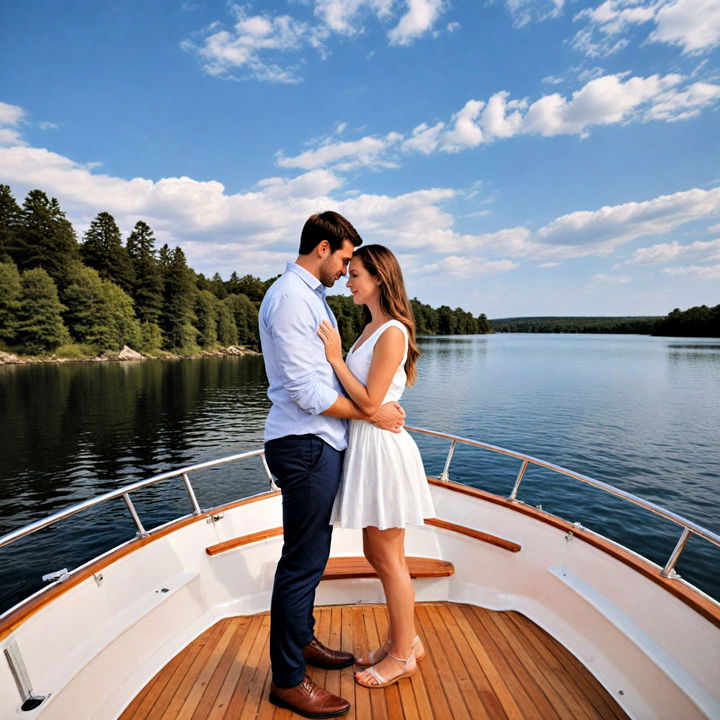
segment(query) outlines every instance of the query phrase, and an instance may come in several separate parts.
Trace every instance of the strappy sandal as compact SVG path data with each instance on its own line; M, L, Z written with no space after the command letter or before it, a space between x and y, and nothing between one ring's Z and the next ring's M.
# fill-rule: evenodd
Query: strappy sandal
M355 662L356 665L360 667L368 667L376 664L386 657L389 651L390 640L388 637L384 642L381 647L371 651ZM421 661L425 656L425 651L424 646L422 646L419 653L416 652L415 659L417 661ZM421 641L419 636L416 636L411 643L411 652ZM369 658L370 662L366 662L362 659L366 657Z
M376 683L367 683L360 679L356 673L354 678L356 683L364 687L371 689L385 688L396 683L402 679L412 677L417 671L417 665L415 659L415 654L412 650L408 658L401 658L396 656L389 652L386 654L391 658L403 664L400 674L393 677L387 680L380 675L373 665L367 668L362 672L367 672L375 679Z

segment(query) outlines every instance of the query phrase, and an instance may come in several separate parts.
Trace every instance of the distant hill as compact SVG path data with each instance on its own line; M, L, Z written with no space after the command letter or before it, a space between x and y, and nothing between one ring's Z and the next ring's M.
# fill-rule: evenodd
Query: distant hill
M603 334L607 333L626 334L651 334L656 322L660 320L662 316L627 316L619 317L579 316L571 317L549 316L538 316L536 317L522 317L490 319L490 326L494 332L551 333L594 333Z

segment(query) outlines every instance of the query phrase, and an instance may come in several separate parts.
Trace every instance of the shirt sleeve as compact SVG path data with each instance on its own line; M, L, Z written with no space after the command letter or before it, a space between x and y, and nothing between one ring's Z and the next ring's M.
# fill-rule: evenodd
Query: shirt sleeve
M292 400L303 410L314 415L320 414L331 406L338 398L338 392L322 380L317 370L318 362L325 362L321 341L316 334L318 323L309 304L295 294L277 296L266 318L266 323L273 340L275 360L282 384Z

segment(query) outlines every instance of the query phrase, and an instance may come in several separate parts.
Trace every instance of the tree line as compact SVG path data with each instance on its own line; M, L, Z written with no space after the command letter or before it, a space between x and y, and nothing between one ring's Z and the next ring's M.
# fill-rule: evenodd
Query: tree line
M124 241L113 215L102 211L93 219L81 242L58 202L39 189L32 189L19 207L8 185L0 185L0 347L29 354L57 353L66 357L85 356L99 352L117 350L127 345L146 354L160 354L164 351L187 354L239 344L254 348L260 347L257 320L259 304L276 277L262 280L250 274L240 277L235 270L225 282L218 272L210 278L189 268L183 249L164 244L158 249L152 228L140 219ZM484 315L477 317L461 309L444 306L436 309L412 299L419 334L461 334L489 332L489 323ZM338 319L344 343L348 347L362 328L361 309L347 296L331 296L329 302Z
M600 317L584 317L580 316L572 317L552 317L541 316L537 317L527 317L496 319L490 321L493 332L552 333L651 334L655 322L659 320L659 316Z
M493 319L489 321L493 332L552 333L642 334L659 336L720 337L720 305L713 307L702 305L682 311L676 308L666 316L590 317L528 317Z
M676 308L665 317L657 321L653 329L653 335L692 337L720 337L720 303L712 308L705 305L692 307L684 311Z

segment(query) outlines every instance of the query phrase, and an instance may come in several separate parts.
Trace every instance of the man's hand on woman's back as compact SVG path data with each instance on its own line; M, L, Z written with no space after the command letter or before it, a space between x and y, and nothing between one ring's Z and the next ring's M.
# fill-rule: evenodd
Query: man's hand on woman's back
M382 405L376 413L369 418L369 419L376 427L393 432L398 433L403 429L406 413L397 401L391 401Z

